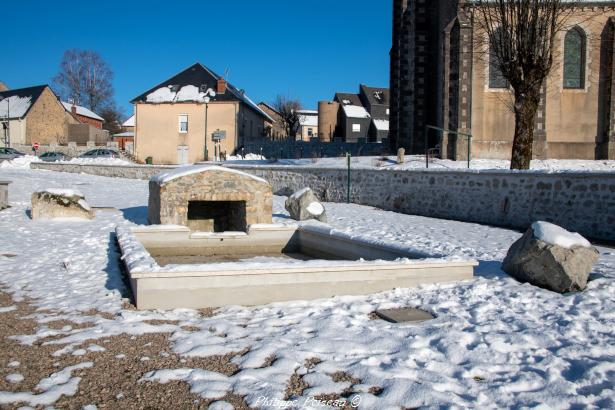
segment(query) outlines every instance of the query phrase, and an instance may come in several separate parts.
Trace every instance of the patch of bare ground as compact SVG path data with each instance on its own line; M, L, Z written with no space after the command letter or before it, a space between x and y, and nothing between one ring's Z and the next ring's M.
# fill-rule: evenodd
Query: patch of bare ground
M16 310L0 313L0 391L11 392L37 392L35 388L39 381L69 366L85 362L93 362L93 367L73 371L73 376L81 377L77 393L73 396L63 396L52 406L59 409L79 409L92 403L100 409L206 409L213 400L205 399L191 392L188 383L176 381L165 384L139 381L147 372L158 369L198 368L230 375L240 370L231 361L234 356L247 353L244 351L226 355L201 358L182 358L171 351L169 334L160 333L137 336L121 335L95 341L105 351L89 352L83 356L63 355L57 358L51 355L62 347L58 345L43 345L39 342L32 346L22 345L9 336L34 334L39 325L33 318L25 318L36 311L28 302L13 302L10 296L0 290L0 307L17 306ZM217 400L225 400L238 409L249 409L242 397L230 394ZM78 324L63 319L54 322L53 328L68 326L79 328ZM21 382L13 383L6 380L7 375L16 373L21 374L24 378ZM16 409L29 403L14 403L2 405L1 409ZM102 316L100 312L88 312Z

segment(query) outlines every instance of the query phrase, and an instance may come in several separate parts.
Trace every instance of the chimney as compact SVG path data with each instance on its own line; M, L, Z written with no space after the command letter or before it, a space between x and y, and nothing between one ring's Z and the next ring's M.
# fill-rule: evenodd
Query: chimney
M225 79L223 78L221 78L217 80L217 94L224 94L226 91L227 87L227 83Z
M74 115L78 114L77 113L77 108L75 104L73 103L71 107L71 113Z

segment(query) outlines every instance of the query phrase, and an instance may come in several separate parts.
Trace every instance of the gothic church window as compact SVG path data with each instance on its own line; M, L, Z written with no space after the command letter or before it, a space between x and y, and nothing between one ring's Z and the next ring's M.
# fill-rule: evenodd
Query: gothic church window
M586 36L583 30L578 27L574 27L566 33L564 44L564 88L569 89L583 89L585 85L586 47Z
M498 47L499 44L498 37L502 35L501 29L499 28L493 33L489 43L489 88L496 89L504 89L509 87L509 83L501 71L499 61L495 51L495 47Z

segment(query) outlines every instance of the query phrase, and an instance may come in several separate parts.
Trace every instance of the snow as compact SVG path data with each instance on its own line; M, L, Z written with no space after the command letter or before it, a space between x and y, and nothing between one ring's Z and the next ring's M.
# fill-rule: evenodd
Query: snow
M524 172L558 173L573 172L615 172L615 160L531 160L531 171L510 171L510 161L493 159L472 159L470 165L470 170L467 170L467 161L457 161L437 159L430 159L429 170L425 169L425 155L406 155L404 164L397 164L397 156L370 156L352 157L351 168L356 169L403 170L424 170L430 172L457 170L465 172L487 171ZM273 163L264 160L260 161L242 162L241 165L253 165L312 168L347 168L347 161L345 157L333 157L329 158L320 158L316 160L307 158L303 159L283 159ZM232 164L234 161L226 161Z
M375 126L377 130L382 131L389 131L389 122L388 120L378 119L374 119L373 121Z
M580 247L591 248L591 243L578 233L572 233L554 224L542 221L532 223L532 227L535 238L548 244L570 249L574 247Z
M177 93L173 92L170 87L161 87L148 95L145 101L152 103L159 103L174 102Z
M209 102L210 97L215 97L215 92L211 88L202 93L198 87L193 85L185 85L177 92L173 92L170 86L166 87L162 87L149 94L146 99L147 102L154 103L164 103L187 102L193 102L202 103Z
M135 120L136 116L134 114L130 117L123 123L122 124L123 127L135 127L136 122Z
M72 396L77 392L79 383L81 379L80 377L72 377L72 371L85 368L89 368L93 366L93 362L85 362L80 364L68 367L46 378L41 380L35 388L35 389L43 392L39 394L35 394L30 392L12 392L0 391L0 404L7 404L17 402L26 402L34 406L40 406L51 405L63 395Z
M315 202L313 202L308 205L307 210L310 214L318 216L322 214L324 212L324 208L321 203Z
M345 113L348 118L370 118L370 114L367 111L363 106L349 105L343 105L343 108Z
M11 383L19 383L24 380L24 376L18 373L14 373L7 375L5 378L5 380Z
M251 161L258 160L256 161L262 160L266 160L266 158L265 157L258 154L247 153L244 158L240 155L234 156L228 156L227 159L229 161Z
M201 102L199 103L209 102L210 98L215 96L215 92L210 88L204 92L200 92L198 87L192 85L188 85L181 88L176 97L176 102Z
M29 109L32 103L32 97L28 97L10 96L10 97L0 100L0 118L20 118L24 117L26 113Z
M407 215L356 205L325 203L331 228L311 221L300 224L311 229L333 229L340 234L393 242L426 254L452 255L481 261L473 280L396 290L363 296L344 296L312 301L297 301L250 307L232 306L216 310L213 317L205 317L195 310L135 311L121 307L128 292L123 280L113 234L116 227L130 228L145 219L149 182L38 170L0 169L0 179L11 179L11 208L0 212L0 249L20 249L17 257L0 259L0 282L17 301L29 297L38 309L31 317L38 321L37 329L16 339L29 344L54 336L50 344L57 347L56 356L67 355L117 334L169 333L173 352L187 358L250 350L233 358L240 371L231 376L199 369L161 368L143 377L161 381L184 380L194 393L217 400L229 392L245 397L247 404L256 407L258 398L282 401L291 375L300 374L310 386L296 402L307 403L309 394L334 391L348 384L334 382L330 375L341 370L362 381L349 399L360 400L361 408L438 407L524 408L538 405L548 408L613 408L615 397L613 378L615 365L615 250L599 246L600 256L586 291L562 295L517 282L501 271L501 263L509 246L521 236L519 232L487 226ZM33 220L26 215L32 192L50 187L80 189L93 206L117 209L97 212L96 219L88 223L65 225ZM22 400L31 406L51 406L63 394L75 394L80 380L61 370L44 392L0 392L0 404ZM409 306L428 310L436 318L418 325L394 324L369 318L374 310ZM274 198L274 223L292 223L284 209L284 196ZM85 328L52 330L46 323L61 318L89 325ZM178 324L150 324L152 320L178 320ZM317 357L322 362L306 367L306 360ZM270 367L262 367L270 355L277 357ZM368 392L373 386L383 389L378 397ZM110 318L93 313L91 309L112 313Z
M84 198L84 196L80 191L71 189L57 188L48 188L42 191L48 193L52 195L70 197L75 197Z
M0 168L7 169L26 169L30 168L30 164L34 162L42 162L37 156L29 155L24 155L26 156L16 158L12 160L7 160L0 162Z
M266 180L238 170L224 167L207 165L193 165L191 166L185 166L176 168L172 170L154 175L150 180L160 184L165 184L175 179L194 174L210 171L232 173L248 177L254 180L269 184Z
M87 117L101 121L104 121L104 119L92 111L86 108L81 106L75 105L76 111L77 114L83 116ZM73 104L66 102L62 102L62 104L66 110L66 111L71 112L72 112L72 110Z
M131 131L126 131L128 132L124 132L112 135L115 137L134 137L135 133Z
M106 158L103 157L99 158L74 158L66 162L71 164L88 165L96 165L117 166L125 166L136 165L128 161L117 158Z
M303 126L317 127L318 125L318 115L300 115L299 117L300 125Z

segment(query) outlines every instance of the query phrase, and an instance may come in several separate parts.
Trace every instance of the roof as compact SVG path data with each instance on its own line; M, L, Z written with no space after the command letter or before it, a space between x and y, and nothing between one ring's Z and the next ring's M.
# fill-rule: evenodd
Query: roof
M263 101L262 101L258 103L258 106L263 106L275 113L279 115L281 115L278 110L277 110L269 104Z
M350 93L336 93L334 99L336 101L343 105L353 105L360 106L363 104L362 103L358 94Z
M361 93L365 95L371 105L382 105L389 106L390 102L390 92L388 88L370 87L362 84L360 87Z
M215 90L218 81L221 77L200 63L196 63L172 77L160 83L132 100L131 103L164 103L191 102L202 103L205 101L206 93L209 89ZM253 102L246 94L235 87L231 83L227 82L227 92L210 97L210 101L238 101L243 103L256 113L269 120L274 121L271 117Z
M92 111L84 107L66 102L62 101L62 104L68 112L72 112L72 106L74 105L76 108L76 113L79 115L90 118L95 119L100 121L104 121L104 119Z
M113 137L134 137L135 133L132 131L128 131L130 132L125 132L114 134L113 133Z
M318 125L318 111L308 110L300 110L299 112L298 110L300 125L303 126L317 127Z
M373 121L375 128L379 131L389 131L389 120L377 119L373 119Z
M124 122L122 124L123 127L134 127L135 125L135 116L134 114Z
M19 119L24 118L43 92L49 86L45 85L0 91L0 118Z
M343 105L343 109L345 114L348 118L370 118L370 115L365 108L361 105Z

